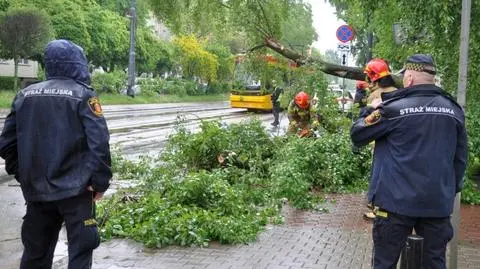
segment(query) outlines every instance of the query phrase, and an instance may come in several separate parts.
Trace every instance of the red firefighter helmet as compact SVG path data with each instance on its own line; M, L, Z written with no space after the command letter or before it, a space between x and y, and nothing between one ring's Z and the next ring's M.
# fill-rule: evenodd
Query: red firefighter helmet
M304 109L308 108L309 104L309 98L308 94L302 91L295 96L295 97L294 101L296 105L303 109Z
M374 82L381 78L386 76L391 75L390 70L388 65L384 60L379 58L375 58L368 62L364 70L364 72L367 76L370 81Z

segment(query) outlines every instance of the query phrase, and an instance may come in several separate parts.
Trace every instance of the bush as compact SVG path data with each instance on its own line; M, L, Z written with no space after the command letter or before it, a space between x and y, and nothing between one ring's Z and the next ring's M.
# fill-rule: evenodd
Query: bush
M0 89L3 90L13 90L14 86L14 78L12 77L1 77L0 75Z
M167 80L166 87L164 88L162 93L165 94L173 94L182 97L187 95L187 92L181 79L174 79L172 80Z
M467 177L464 183L464 187L461 194L461 199L462 203L466 204L475 205L480 205L480 186L475 183L472 179Z
M274 144L259 120L254 120L226 126L216 121L202 121L199 133L193 133L180 126L176 134L170 136L168 144L162 156L162 160L177 167L187 167L193 170L200 170L204 169L209 170L220 167L217 157L221 154L227 152L231 152L235 153L235 162L239 165L246 167L255 167L263 171L265 163L273 154Z
M187 95L191 96L195 96L207 94L211 94L228 92L229 87L227 83L214 83L206 86L199 84L192 80L173 78L161 79L163 78L137 78L137 83L140 87L140 95L153 96L161 94L174 95L182 97ZM100 93L121 93L122 90L126 88L127 76L125 73L116 71L111 73L99 73L94 75L92 79L92 86Z
M121 173L121 177L139 175L144 179L144 184L125 193L119 193L107 201L101 203L99 211L99 226L104 240L113 237L127 237L143 242L148 247L160 247L172 244L206 246L212 239L224 243L246 243L255 240L258 232L264 229L264 225L271 222L276 223L280 221L279 211L279 200L271 195L268 178L268 159L273 156L273 143L259 120L225 126L217 122L202 122L200 133L193 134L180 127L177 134L173 134L162 158L162 166L154 169L150 168L148 173L141 173L147 166L144 161L139 163L137 168L121 157L114 157L114 169ZM217 156L225 151L236 152L235 162L222 165L217 161Z
M462 202L468 204L480 205L480 186L477 186L477 182L473 180L475 176L480 176L480 107L472 105L467 109L466 118L466 122L468 134L469 146L468 144L469 154L469 160L467 172L463 190L461 198Z
M183 80L175 78L171 78L166 80L159 78L148 78L139 80L138 84L139 83L141 87L141 95L147 95L151 96L161 94L175 95L180 96L191 95L195 95L195 84L193 81Z
M464 187L462 191L461 197L462 203L474 205L480 205L480 157L475 157L471 156L469 162L467 172L465 178Z
M294 137L290 137L286 143L280 150L276 157L274 164L271 168L272 177L276 183L276 190L280 196L288 198L294 205L303 208L312 208L313 205L312 200L313 196L308 196L308 193L313 190L321 190L325 192L343 192L361 189L367 187L370 170L371 156L369 148L364 148L360 154L353 154L352 152L350 139L348 134L331 134L325 133L318 139L306 139Z
M105 93L120 93L126 87L127 79L127 74L122 71L116 71L108 73L95 73L92 77L92 87L96 90L98 94Z
M194 81L188 80L183 81L183 82L185 89L187 95L191 96L200 95L204 94L204 92L202 92L200 88L198 88L196 83Z
M468 134L469 144L469 150L471 157L480 158L480 108L476 106L472 106L467 110L466 117L466 122Z
M141 91L141 95L152 96L154 96L162 93L163 88L164 89L166 84L165 80L163 80L159 78L148 78L144 79L137 79L138 82L136 82L140 85Z
M231 84L227 82L210 82L206 89L206 94L217 94L228 93L231 89Z

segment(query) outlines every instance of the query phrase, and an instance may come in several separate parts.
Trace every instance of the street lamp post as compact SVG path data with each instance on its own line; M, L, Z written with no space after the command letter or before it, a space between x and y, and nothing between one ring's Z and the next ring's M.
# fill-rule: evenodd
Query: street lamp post
M129 57L128 72L127 91L127 95L133 97L135 96L135 92L134 92L133 88L135 84L135 57L136 35L136 2L135 0L131 0L130 17L130 44Z
M471 5L471 0L462 0L461 26L459 60L458 88L457 89L457 101L462 108L465 108L466 102L466 89L467 85L468 63L469 37ZM454 209L452 217L452 225L454 228L454 236L450 243L450 252L449 269L457 269L458 263L458 246L459 238L460 216L461 193L456 194Z

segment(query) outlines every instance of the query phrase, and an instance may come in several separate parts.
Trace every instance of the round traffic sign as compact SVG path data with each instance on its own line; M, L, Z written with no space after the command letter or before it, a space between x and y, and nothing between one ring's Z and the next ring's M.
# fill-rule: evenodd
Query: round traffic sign
M349 41L353 40L354 36L354 32L352 28L348 25L343 25L339 27L338 26L336 33L337 39L342 42L345 43Z

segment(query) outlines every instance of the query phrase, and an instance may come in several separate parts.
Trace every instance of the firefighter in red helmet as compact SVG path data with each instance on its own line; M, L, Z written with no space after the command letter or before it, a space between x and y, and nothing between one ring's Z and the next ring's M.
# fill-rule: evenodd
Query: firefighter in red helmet
M379 58L375 58L368 62L363 72L366 74L366 79L369 84L369 88L370 92L367 101L367 106L377 99L377 101L381 101L381 94L385 92L391 92L395 90L394 83L388 63L384 60Z
M369 84L368 87L370 91L367 99L367 103L366 107L362 108L360 112L360 117L365 117L372 113L377 106L382 102L382 93L392 92L396 90L395 83L391 75L391 72L388 63L384 60L379 58L375 58L368 62L363 72L366 74L366 80ZM377 209L372 202L373 201L369 201L368 207L374 210L364 213L364 217L368 219L375 219L375 212ZM373 141L371 144L373 154L375 154L374 151L375 145ZM371 184L376 184L376 182L371 182Z
M287 112L289 121L289 126L286 134L297 134L302 137L311 135L311 130L317 128L319 125L319 119L315 110L311 104L309 95L302 91L297 93L293 100L289 104Z
M356 91L354 99L354 103L358 105L358 108L362 109L366 106L367 102L368 92L369 83L368 83L364 81L357 81L356 84Z

